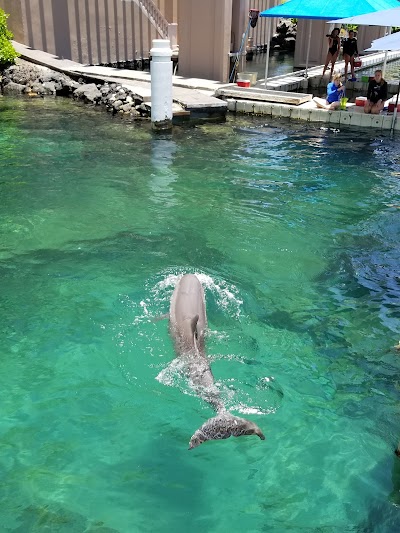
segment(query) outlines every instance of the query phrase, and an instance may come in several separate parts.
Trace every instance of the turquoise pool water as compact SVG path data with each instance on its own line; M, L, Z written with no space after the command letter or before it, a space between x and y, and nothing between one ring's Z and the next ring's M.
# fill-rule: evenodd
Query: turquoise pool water
M0 102L0 283L1 305L0 532L110 532L392 532L400 529L400 462L392 452L400 436L399 354L390 348L399 341L400 150L397 139L369 130L330 130L312 124L231 118L226 124L175 129L171 136L153 136L146 124L130 124L67 101L27 101L2 98ZM166 312L174 284L182 272L197 272L205 287L210 330L207 341L213 372L227 406L236 414L252 419L265 431L265 442L253 436L206 443L193 451L186 450L191 435L213 412L193 393L177 368L166 321L153 319Z

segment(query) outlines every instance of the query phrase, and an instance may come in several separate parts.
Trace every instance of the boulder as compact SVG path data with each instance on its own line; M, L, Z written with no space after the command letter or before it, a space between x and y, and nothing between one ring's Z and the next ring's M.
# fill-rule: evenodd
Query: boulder
M44 89L43 84L37 81L31 84L30 84L31 91L36 93L40 95L46 94L46 90ZM29 85L27 86L28 88L29 86Z
M101 93L103 97L108 95L110 91L111 90L109 85L107 84L105 84L100 90Z
M50 94L55 95L58 87L58 89L61 89L61 84L57 84L53 81L47 81L42 84L44 94Z
M57 94L60 95L68 95L80 87L80 85L78 82L71 79L66 76L64 76L61 81L61 85L62 85L60 89L57 88Z
M119 109L123 104L124 103L120 100L116 100L113 104L113 108L116 110L120 110Z
M94 84L85 84L77 88L73 93L74 97L83 99L87 102L92 103L96 103L101 98L101 94L96 85Z
M14 95L23 94L24 91L26 86L23 84L16 83L12 81L11 80L8 84L3 87L3 93L6 95Z
M48 71L48 69L31 64L27 62L18 61L18 64L12 66L5 70L3 74L3 77L5 81L9 80L17 84L24 85L31 83L40 77L43 72Z

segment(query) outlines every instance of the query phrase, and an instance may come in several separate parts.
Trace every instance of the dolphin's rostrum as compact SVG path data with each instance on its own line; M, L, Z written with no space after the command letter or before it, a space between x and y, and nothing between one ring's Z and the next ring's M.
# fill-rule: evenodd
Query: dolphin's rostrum
M266 439L259 427L253 422L230 414L225 408L215 383L205 351L205 331L207 324L205 301L203 288L197 277L192 274L186 274L181 277L174 290L170 305L170 331L175 343L175 348L177 355L183 361L185 372L191 384L199 396L209 403L215 410L217 415L206 422L193 434L189 444L189 449L195 448L207 440L226 439L231 436L256 435L261 439Z

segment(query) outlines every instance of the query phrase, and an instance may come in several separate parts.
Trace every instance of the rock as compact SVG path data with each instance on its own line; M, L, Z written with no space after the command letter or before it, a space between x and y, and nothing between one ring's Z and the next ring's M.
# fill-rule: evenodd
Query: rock
M130 112L132 108L131 104L127 103L121 106L122 111L126 112Z
M113 108L116 110L120 110L119 109L123 104L124 103L120 100L116 100L113 104Z
M56 83L52 81L47 81L42 84L44 94L50 94L55 95L56 93ZM60 90L61 88L61 84L57 84L59 88Z
M22 84L16 83L11 81L5 85L3 89L3 93L6 95L14 95L23 94L24 91L26 86Z
M80 87L80 84L76 81L75 81L71 79L66 76L64 77L63 77L61 81L62 87L59 89L57 89L57 94L62 95L68 95Z
M8 80L18 84L25 85L37 79L44 71L47 72L47 69L44 69L44 67L38 67L34 65L27 62L23 62L19 61L18 64L12 66L5 70L3 74L4 80Z
M85 84L77 88L73 93L74 97L81 98L90 103L96 103L101 97L101 93L97 88L95 84Z
M297 31L297 24L295 24L289 19L280 19L278 23L276 28L276 32L271 39L271 44L274 45L274 49L279 50L279 49L286 50L293 50L295 46L295 42Z
M37 81L31 84L31 91L41 95L46 93L44 92L46 92L43 86L40 82Z
M129 95L126 98L126 102L132 104L134 101L133 97Z
M285 48L292 50L296 49L295 48L296 40L294 37L286 37L284 41Z

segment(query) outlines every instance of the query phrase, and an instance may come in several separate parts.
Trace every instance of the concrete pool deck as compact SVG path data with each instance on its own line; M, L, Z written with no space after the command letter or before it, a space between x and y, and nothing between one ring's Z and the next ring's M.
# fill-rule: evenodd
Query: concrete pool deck
M195 78L185 78L181 76L173 76L173 101L186 111L195 114L225 117L226 112L278 117L337 125L349 125L380 129L391 129L393 114L367 115L363 113L363 109L350 103L345 111L330 111L318 108L309 95L294 92L289 95L286 102L256 101L245 97L245 91L236 85ZM146 103L151 100L151 76L149 72L98 66L90 66L63 59L48 53L30 48L13 40L13 45L23 59L75 77L82 76L91 80L115 82L122 84L143 98ZM300 82L307 85L312 93L312 87L318 87L321 82L322 66L309 69L309 78L300 78ZM364 57L365 66L375 65L382 61L384 54L379 53ZM347 82L347 88L366 91L368 85L361 82ZM268 80L268 94L275 91L291 84L277 84L270 88L270 82L277 78L272 78ZM308 96L310 101L294 105L290 101L296 96ZM400 57L400 52L391 52L388 58L393 59ZM391 83L389 89L391 93L396 92L398 84ZM337 63L338 70L343 69L344 61ZM400 121L396 121L394 130L400 130ZM289 78L299 73L293 73L279 78ZM224 90L229 92L223 100L221 97ZM261 89L263 84L259 81L255 88Z
M279 104L268 102L258 102L247 100L228 99L228 110L235 113L242 114L288 118L310 122L317 122L335 126L342 125L372 128L383 130L390 130L393 119L393 114L383 113L377 115L365 114L362 107L356 105L351 103L347 105L346 110L341 111L337 110L331 111L318 108L313 100L299 105ZM400 131L400 121L396 120L394 130Z
M151 96L151 77L149 72L98 66L88 66L69 60L63 59L43 51L34 49L13 41L14 48L20 54L22 59L40 65L76 78L81 76L94 81L119 83L141 97L146 102L150 102ZM215 88L225 85L211 80L187 79L177 76L173 76L173 102L195 116L214 117L225 117L227 110L227 103L223 100L214 96Z

